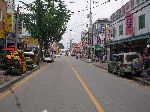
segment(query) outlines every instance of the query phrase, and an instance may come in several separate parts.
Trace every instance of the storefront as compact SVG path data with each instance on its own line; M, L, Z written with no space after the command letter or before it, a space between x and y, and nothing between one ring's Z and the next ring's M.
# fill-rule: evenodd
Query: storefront
M4 39L0 38L0 52L2 52L2 50L4 47Z
M150 31L149 33L143 34L136 36L131 37L129 38L123 39L112 41L108 44L108 46L110 49L110 56L113 56L111 55L121 53L132 52L137 52L141 54L142 55L143 55L143 51L146 46L146 45L150 43Z

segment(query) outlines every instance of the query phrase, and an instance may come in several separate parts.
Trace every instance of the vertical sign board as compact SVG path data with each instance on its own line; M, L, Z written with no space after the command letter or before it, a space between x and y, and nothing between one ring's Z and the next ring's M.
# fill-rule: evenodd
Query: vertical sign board
M5 38L5 34L4 30L0 30L0 38Z
M12 23L13 19L12 18L12 13L6 13L5 22L5 31L8 32L12 32L12 27L13 29L12 25L13 27Z
M93 37L93 45L97 45L97 37Z
M133 15L131 13L127 13L126 16L126 35L131 35L133 32Z

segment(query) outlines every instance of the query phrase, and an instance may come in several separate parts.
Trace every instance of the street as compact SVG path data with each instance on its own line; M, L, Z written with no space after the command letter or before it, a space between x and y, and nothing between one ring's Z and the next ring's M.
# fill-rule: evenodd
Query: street
M15 85L14 90L13 87L5 92L0 94L0 112L104 112L102 111L109 112L150 112L150 88L141 86L135 83L132 83L128 80L109 73L103 69L99 69L94 66L93 65L74 58L70 56L61 56L60 58L56 58L54 63L50 63L28 77L23 81Z

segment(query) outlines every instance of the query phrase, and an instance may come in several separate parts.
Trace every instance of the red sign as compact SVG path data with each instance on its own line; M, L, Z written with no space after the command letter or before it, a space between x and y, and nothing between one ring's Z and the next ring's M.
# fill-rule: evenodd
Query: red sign
M133 15L131 13L127 13L126 16L126 35L131 35L133 32Z

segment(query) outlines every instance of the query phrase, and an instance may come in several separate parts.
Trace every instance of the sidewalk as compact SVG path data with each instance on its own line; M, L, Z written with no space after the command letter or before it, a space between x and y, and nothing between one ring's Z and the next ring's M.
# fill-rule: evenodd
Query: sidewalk
M145 84L143 85L147 84L145 85L150 86L150 76L149 76L144 72L138 77L133 77L134 80L139 82L140 83ZM90 63L97 67L103 69L108 70L108 65L109 64L105 63L96 62L95 61ZM86 59L82 58L79 59L81 60L88 63Z
M108 64L107 63L95 62L96 61L90 63L94 64L92 65L99 67L103 69L108 70ZM81 58L79 59L85 62L87 62L86 58Z
M103 69L108 70L108 64L106 63L94 62L93 61L93 65L94 65Z
M145 85L150 86L150 76L148 76L144 71L139 77L135 77L137 76L133 77L134 80L139 82ZM102 63L94 62L93 65L103 69L108 70L108 64L106 63Z
M47 64L48 63L41 62L40 64L33 69L29 71L27 71L24 75L16 76L1 74L0 75L0 92L4 91L5 90L15 83L21 80L32 73L33 72L39 69L41 68L39 67L41 67ZM5 72L2 72L2 69L0 73L3 73Z

